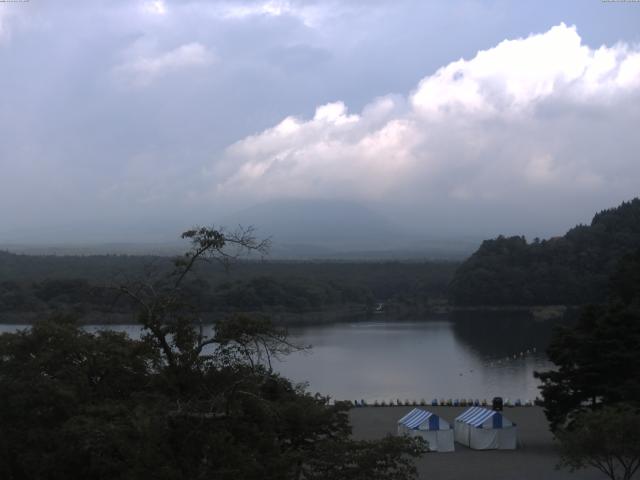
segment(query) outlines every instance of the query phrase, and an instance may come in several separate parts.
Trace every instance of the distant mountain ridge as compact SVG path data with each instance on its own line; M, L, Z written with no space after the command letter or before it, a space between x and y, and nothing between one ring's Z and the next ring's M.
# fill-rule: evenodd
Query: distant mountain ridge
M272 240L271 257L281 259L407 259L465 259L479 243L479 239L460 239L432 237L409 231L378 212L356 202L338 199L305 199L288 198L273 200L249 207L223 219L222 224L231 227L235 225L252 225L259 236L268 235Z
M232 230L238 226L254 227L257 238L270 238L272 242L269 259L303 261L310 260L421 260L430 259L459 261L469 256L477 247L482 239L480 235L442 235L434 228L399 223L372 208L350 200L333 199L280 198L249 207L214 220L215 227ZM179 255L188 247L187 243L179 239L180 233L194 225L211 225L211 216L194 214L177 222L173 220L166 222L153 218L135 223L127 222L117 223L83 222L39 228L27 228L10 232L0 232L0 249L15 253L33 255L153 255L168 256Z
M255 226L260 232L268 232L278 240L292 244L304 244L341 246L353 246L374 244L378 246L399 233L399 228L383 216L355 202L339 200L279 199L259 204L243 210L225 220L226 225L238 224Z
M579 225L569 230L564 236L543 240L536 239L529 244L522 236L501 237L483 242L478 250L459 267L450 285L450 297L455 305L578 305L604 301L608 295L609 278L622 257L640 248L640 199L635 198L614 208L603 210L595 215L590 225Z

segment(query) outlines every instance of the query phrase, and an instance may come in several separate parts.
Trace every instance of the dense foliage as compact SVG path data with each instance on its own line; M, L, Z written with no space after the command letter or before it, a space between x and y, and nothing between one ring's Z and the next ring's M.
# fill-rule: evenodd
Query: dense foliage
M622 258L620 267L612 277L612 293L607 305L586 307L574 327L564 327L557 330L547 351L550 359L557 366L557 370L536 374L542 381L541 391L543 395L545 412L554 431L573 424L575 417L583 412L609 405L626 404L640 406L640 295L640 251Z
M123 334L106 331L93 334L81 329L73 319L62 317L37 323L31 329L0 335L0 477L7 480L140 479L297 479L390 479L403 480L415 477L413 458L423 453L426 447L420 440L396 437L367 442L351 440L346 404L330 405L327 397L311 393L273 372L270 359L299 348L287 341L286 332L272 326L267 319L236 315L216 325L215 332L193 327L198 313L190 306L186 281L197 262L205 258L227 261L227 246L259 251L264 246L249 234L227 235L203 227L184 233L192 243L191 251L176 260L174 268L155 276L133 280L119 287L135 306L144 333L140 340L131 340Z
M445 298L447 286L457 265L445 262L328 262L242 261L235 264L233 269L226 271L207 264L198 264L183 286L183 292L198 311L207 312L254 311L261 312L305 312L356 306L363 309L378 301L395 302L422 307L434 300ZM170 273L172 266L170 259L161 257L109 256L63 257L15 255L0 251L0 314L11 312L15 318L21 313L46 312L65 310L80 315L95 313L131 313L134 307L133 303L122 298L115 286L128 278Z
M570 230L564 236L543 240L536 239L529 244L524 237L499 237L482 243L481 247L458 269L450 286L450 297L456 305L583 305L588 303L605 301L607 295L608 279L613 272L620 258L640 247L640 199L636 198L617 207L597 213L589 226L580 225Z
M414 469L411 457L422 452L421 445L395 437L378 442L357 442L350 439L346 405L327 405L327 398L309 393L276 374L257 360L258 351L244 352L245 340L273 332L268 323L233 319L221 328L226 333L215 340L215 349L186 361L194 346L183 338L171 348L182 353L182 362L169 366L159 346L150 339L135 342L123 334L105 331L94 334L81 330L72 319L59 318L35 324L32 329L0 336L0 477L7 480L138 479L293 479L318 478L355 479L412 478Z
M570 430L564 430L557 433L561 446L561 466L567 467L573 471L590 466L596 468L612 480L630 480L640 466L640 414L637 410L623 406L615 406L582 413L576 419L575 426Z

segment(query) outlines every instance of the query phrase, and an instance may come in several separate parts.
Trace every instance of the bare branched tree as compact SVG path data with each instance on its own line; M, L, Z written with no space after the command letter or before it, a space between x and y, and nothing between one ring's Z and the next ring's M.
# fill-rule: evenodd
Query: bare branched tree
M190 248L185 254L175 259L173 268L169 273L158 268L148 268L143 278L127 282L118 287L119 291L131 299L138 308L138 319L147 333L146 338L160 348L169 367L189 367L196 363L206 346L216 342L213 336L207 337L204 333L201 320L192 305L185 301L183 286L185 280L199 262L217 262L226 268L240 257L255 253L266 256L270 247L270 239L258 239L252 227L246 228L240 227L228 232L221 228L197 226L184 232L180 237L190 242ZM193 327L194 322L201 327L196 331Z

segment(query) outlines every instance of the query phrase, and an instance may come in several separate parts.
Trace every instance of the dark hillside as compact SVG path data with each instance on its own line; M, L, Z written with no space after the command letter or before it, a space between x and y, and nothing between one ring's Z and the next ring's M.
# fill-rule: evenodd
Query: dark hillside
M605 301L608 291L608 280L621 258L640 247L640 199L636 198L615 208L605 210L595 215L590 225L578 225L567 232L564 236L543 240L536 239L530 243L523 237L500 237L484 241L478 250L460 266L450 286L450 297L456 305L547 305L562 304L577 305Z

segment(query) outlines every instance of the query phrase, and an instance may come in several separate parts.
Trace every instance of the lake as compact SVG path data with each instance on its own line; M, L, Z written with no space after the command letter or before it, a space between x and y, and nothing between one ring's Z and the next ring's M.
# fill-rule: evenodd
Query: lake
M307 381L311 391L329 395L335 399L364 399L368 401L413 400L440 398L468 398L491 399L494 395L512 399L532 400L539 394L533 372L546 370L552 367L544 353L553 324L503 316L442 318L425 321L397 321L387 318L349 323L341 323L289 328L290 337L296 344L313 346L310 351L292 354L273 366L283 374L297 382ZM106 327L127 332L136 338L140 331L138 325L119 325ZM13 325L0 325L0 331L12 331L21 327ZM91 331L101 326L90 326Z
M290 329L291 337L302 344L311 344L314 348L307 354L296 354L284 360L279 368L282 373L295 380L309 380L311 390L328 394L337 399L394 400L430 400L434 398L491 398L498 395L512 399L534 399L538 394L538 382L533 376L534 370L547 370L552 366L543 352L548 342L548 325L543 325L535 335L526 335L537 328L533 325L517 322L511 324L511 337L502 322L490 322L474 326L460 325L451 321L406 322L373 321Z

